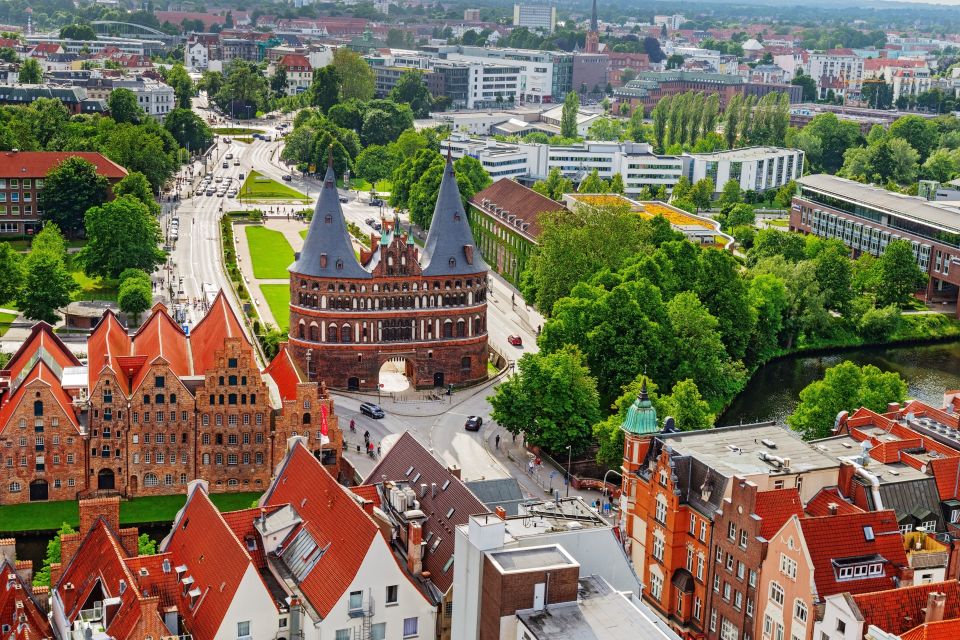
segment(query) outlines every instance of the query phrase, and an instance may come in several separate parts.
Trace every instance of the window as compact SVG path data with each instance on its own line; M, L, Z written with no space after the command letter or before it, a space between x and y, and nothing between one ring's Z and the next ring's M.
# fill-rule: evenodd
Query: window
M764 616L763 633L764 637L769 637L771 633L773 625L772 619L769 614Z
M394 605L398 603L398 585L391 585L386 587L386 605Z
M697 565L696 576L698 580L703 580L705 560L704 554L700 553L697 558Z
M749 583L750 587L756 587L757 578L757 574L754 570L750 570L749 575Z
M780 572L792 580L796 580L797 570L797 562L785 554L781 553L780 564Z
M728 553L726 557L726 563L725 565L728 572L733 572L734 560L733 555Z
M695 535L696 531L696 516L692 514L691 514L690 518L690 522L689 531L690 535Z
M739 631L735 624L725 618L721 621L720 640L738 640L739 636Z
M349 597L349 602L348 606L350 612L356 612L362 610L362 591L351 591Z
M796 599L795 602L794 613L794 617L801 622L806 622L808 612L806 604L800 599Z
M706 538L707 526L706 521L702 521L700 525L700 532L699 539L701 542L705 542Z
M694 551L692 547L687 547L686 564L686 570L693 572L693 565Z
M656 574L651 574L651 594L656 600L660 601L662 596L663 586L663 578Z
M665 499L661 499L663 495L659 495L656 504L655 519L661 523L665 523L667 510Z
M710 631L716 631L717 613L716 609L712 609L710 616Z
M155 487L159 485L159 479L155 474L151 473L147 473L144 477L144 487Z
M838 632L842 634L845 633L846 625L845 621L843 620L839 620L838 619L836 628Z
M386 623L381 622L371 625L371 640L386 640Z
M723 561L723 553L722 548L718 546L716 549L716 562L720 563L721 562Z
M728 602L730 601L731 597L731 586L728 582L724 582L723 587L723 599Z
M936 531L937 526L937 522L938 521L934 520L923 521L922 526L926 532L932 532Z
M403 638L413 637L418 635L418 617L412 617L410 618L405 618L403 622Z
M702 602L699 597L695 597L693 604L693 615L694 619L699 620L701 619L702 611Z
M737 528L735 522L730 522L728 525L728 529L727 536L729 540L734 541L736 538L736 532Z
M654 535L653 550L653 555L656 560L663 562L664 548L664 542L663 538Z
M910 532L914 529L912 524L902 524L904 525L899 525L899 529L901 534L905 534Z
M719 593L721 580L719 575L715 575L713 588L715 592Z
M22 486L19 482L15 481L14 481L10 483L9 487L9 491L12 493L20 492L22 490Z
M747 534L746 530L740 530L740 537L739 546L745 550L747 546Z
M753 600L749 598L746 601L746 614L751 617L753 616L754 610Z
M237 622L237 633L238 639L250 637L250 622L248 621Z
M742 609L742 604L743 596L740 591L734 591L734 608L738 611Z
M738 562L737 569L737 578L742 581L745 576L745 566L743 562Z
M772 581L770 588L770 599L779 605L782 606L784 602L784 591L782 587L776 581Z
M350 640L351 634L351 629L340 629L335 631L335 640Z

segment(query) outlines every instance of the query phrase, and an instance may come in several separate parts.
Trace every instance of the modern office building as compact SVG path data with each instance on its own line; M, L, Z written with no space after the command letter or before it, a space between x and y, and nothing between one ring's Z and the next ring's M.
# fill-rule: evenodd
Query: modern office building
M748 147L711 153L683 154L684 173L692 183L707 177L714 183L714 194L721 192L725 184L730 180L738 181L742 190L761 192L779 188L801 176L803 171L804 152L800 150L774 147Z
M876 256L882 255L891 240L904 239L910 242L918 265L929 277L926 294L928 300L956 300L960 289L960 211L946 203L933 203L923 198L894 193L881 188L830 175L816 174L797 179L799 191L793 200L790 216L790 229L827 238L840 238L851 250L855 257L867 252Z
M556 6L551 2L548 1L544 2L540 2L518 3L514 5L513 18L513 25L516 27L525 27L531 30L544 30L552 33L555 29L557 18Z

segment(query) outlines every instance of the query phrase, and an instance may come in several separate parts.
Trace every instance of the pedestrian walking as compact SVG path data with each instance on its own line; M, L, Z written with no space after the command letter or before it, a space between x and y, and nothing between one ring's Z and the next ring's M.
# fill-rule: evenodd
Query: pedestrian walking
M534 461L531 459L528 463L528 473L533 476L534 466Z
M499 449L500 439L501 441L501 437L498 433L495 437L495 448L498 449Z

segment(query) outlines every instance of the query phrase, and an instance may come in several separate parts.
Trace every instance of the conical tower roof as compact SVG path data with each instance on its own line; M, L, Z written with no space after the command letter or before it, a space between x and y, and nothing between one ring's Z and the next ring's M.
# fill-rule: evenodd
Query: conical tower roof
M448 154L434 212L423 253L422 263L424 276L469 275L488 271L488 267L476 247L461 198L455 175L452 158L448 149Z
M599 31L598 30L597 1L598 0L593 0L592 7L592 11L590 25L590 31L595 32Z
M657 416L656 411L653 407L647 392L646 380L644 380L640 394L628 410L627 414L621 427L626 433L633 435L647 435L657 433L658 429Z
M323 185L303 247L299 257L289 269L293 273L309 276L354 279L372 277L371 273L364 269L357 261L350 236L347 229L337 190L331 152Z

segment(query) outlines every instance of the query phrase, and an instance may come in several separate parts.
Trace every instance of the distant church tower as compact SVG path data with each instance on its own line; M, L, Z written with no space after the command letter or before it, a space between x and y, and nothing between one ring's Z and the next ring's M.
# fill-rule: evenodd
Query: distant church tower
M585 44L585 49L586 53L599 53L599 37L597 11L597 0L593 0L590 27L586 35Z

